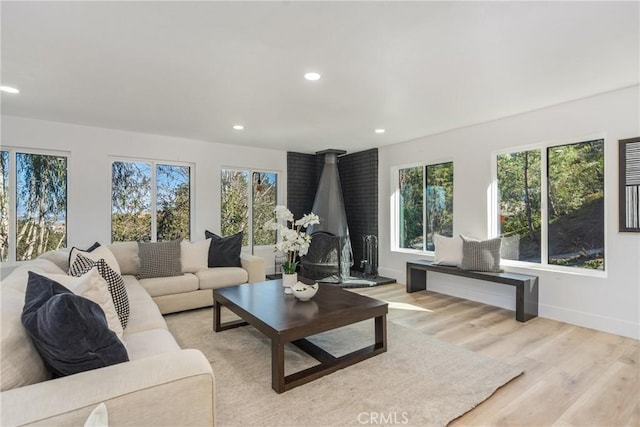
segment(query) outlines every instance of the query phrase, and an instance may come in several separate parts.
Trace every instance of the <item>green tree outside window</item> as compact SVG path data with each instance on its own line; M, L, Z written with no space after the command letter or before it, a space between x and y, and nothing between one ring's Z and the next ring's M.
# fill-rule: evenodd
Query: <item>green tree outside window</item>
M18 261L33 259L46 251L66 247L67 185L67 160L65 156L2 151L0 158L1 173L0 198L1 221L0 228L0 255L3 262L14 259ZM15 202L16 228L12 232L9 208L9 199L11 190L9 186L10 174L15 172ZM11 232L15 233L15 248L9 248L9 237Z

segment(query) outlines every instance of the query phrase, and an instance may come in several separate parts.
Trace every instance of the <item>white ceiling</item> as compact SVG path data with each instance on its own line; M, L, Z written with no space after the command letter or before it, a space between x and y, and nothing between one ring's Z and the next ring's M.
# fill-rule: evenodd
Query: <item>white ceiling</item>
M3 114L219 142L309 152L333 147L354 151L386 145L639 84L639 2L140 2L1 2L2 84L20 88L20 95L2 94ZM320 72L323 78L316 82L305 81L302 74L311 70ZM244 132L231 129L235 123L245 124ZM374 134L376 128L387 128L386 134Z

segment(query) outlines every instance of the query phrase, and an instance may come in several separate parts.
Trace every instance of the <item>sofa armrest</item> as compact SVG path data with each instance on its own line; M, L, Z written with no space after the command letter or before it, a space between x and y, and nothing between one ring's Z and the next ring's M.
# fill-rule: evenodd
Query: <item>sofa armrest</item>
M248 282L251 283L265 281L266 279L265 266L264 259L260 257L248 254L241 253L241 260L242 268L248 272Z
M199 350L181 350L110 366L2 392L0 396L2 408L0 424L4 426L25 425L53 425L60 426L83 425L92 410L102 401L106 404L110 426L174 426L178 425L201 426L214 424L214 379L211 367L205 356Z

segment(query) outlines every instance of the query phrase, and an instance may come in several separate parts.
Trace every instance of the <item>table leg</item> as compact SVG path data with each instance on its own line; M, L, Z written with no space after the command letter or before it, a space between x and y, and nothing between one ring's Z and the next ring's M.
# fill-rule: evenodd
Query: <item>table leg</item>
M217 332L221 331L221 308L222 306L218 301L214 300L214 314L213 318L214 322L213 327L214 331Z
M248 325L248 323L241 319L225 322L224 325L221 321L221 310L223 306L221 303L214 299L213 328L215 332L220 332L226 330Z
M387 330L386 315L375 317L375 345L376 349L382 349L382 351L387 351Z
M285 381L284 368L285 364L284 357L284 344L278 338L272 338L271 342L272 352L272 389L278 393L283 393L285 390Z

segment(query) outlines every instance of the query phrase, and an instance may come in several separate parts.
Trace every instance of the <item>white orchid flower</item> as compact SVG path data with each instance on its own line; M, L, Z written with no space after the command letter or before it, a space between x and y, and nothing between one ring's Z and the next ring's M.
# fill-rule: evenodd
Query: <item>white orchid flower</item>
M297 255L303 256L307 254L312 237L302 230L311 225L320 223L319 218L316 214L312 213L307 214L301 217L298 221L294 221L293 213L283 205L279 205L274 208L275 218L266 222L263 226L264 229L278 231L280 235L280 239L273 249L286 253L287 261L283 265L283 271L286 273L294 273L297 265Z
M279 205L275 207L274 211L276 215L276 218L279 219L284 220L288 222L292 222L294 220L293 215L289 209L282 205Z
M311 225L320 223L319 218L318 216L312 213L305 215L299 219L296 223L299 227L306 228Z

